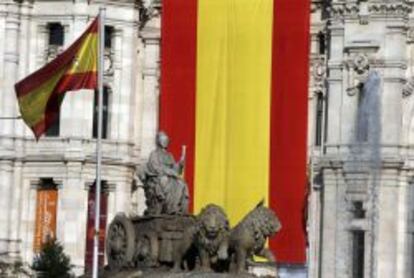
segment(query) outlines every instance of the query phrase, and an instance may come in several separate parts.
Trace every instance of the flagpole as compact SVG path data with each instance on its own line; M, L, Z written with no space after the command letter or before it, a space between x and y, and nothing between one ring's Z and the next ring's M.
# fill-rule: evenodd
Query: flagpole
M93 265L92 278L98 278L99 247L100 219L100 206L101 184L101 175L102 153L102 134L103 102L103 91L104 59L104 48L105 34L104 30L105 22L105 8L101 7L99 10L99 29L98 60L98 124L96 150L96 169L95 192L95 225L93 257Z

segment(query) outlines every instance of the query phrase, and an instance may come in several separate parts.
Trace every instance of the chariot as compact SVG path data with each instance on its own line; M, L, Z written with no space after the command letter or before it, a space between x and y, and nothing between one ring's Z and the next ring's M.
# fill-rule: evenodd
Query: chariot
M159 215L128 217L122 213L118 213L108 227L106 242L106 250L108 262L108 266L112 269L117 269L133 267L143 268L164 265L174 266L177 262L178 258L181 257L183 252L188 250L192 240L192 236L196 221L194 216L190 215Z

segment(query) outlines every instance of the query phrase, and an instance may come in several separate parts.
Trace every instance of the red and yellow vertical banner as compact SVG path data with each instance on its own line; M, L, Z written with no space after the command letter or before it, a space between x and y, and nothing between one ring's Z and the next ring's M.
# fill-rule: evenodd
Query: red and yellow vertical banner
M36 221L35 224L34 251L36 253L40 252L44 244L49 240L56 238L56 223L57 209L58 191L55 189L41 189L37 191Z
M187 145L188 152L185 178L189 184L192 198L192 208L196 213L209 202L224 206L233 226L262 199L279 215L283 226L282 230L269 244L277 252L278 261L284 263L305 263L305 234L303 220L306 180L306 155L309 25L309 0L165 0L163 4L161 70L160 128L166 131L172 139L172 150L178 157L181 145Z
M95 211L96 205L95 201L96 191L95 182L89 190L88 197L87 223L86 242L85 263L85 272L88 273L92 272L93 264L93 250L94 246L95 224ZM104 251L105 247L106 229L107 220L108 204L108 192L101 192L100 201L100 222L99 241L98 264L100 267L104 267L104 258L105 254Z

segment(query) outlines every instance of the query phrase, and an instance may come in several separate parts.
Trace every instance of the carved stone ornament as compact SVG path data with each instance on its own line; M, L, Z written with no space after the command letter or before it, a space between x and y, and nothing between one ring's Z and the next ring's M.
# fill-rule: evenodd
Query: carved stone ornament
M377 2L371 3L368 7L368 9L371 15L375 16L388 17L408 17L409 13L411 13L412 9L412 4L405 0L398 0L400 1L386 2Z
M104 74L107 76L113 76L114 72L113 63L113 51L112 53L111 49L105 49L104 58Z
M153 18L158 17L161 15L161 9L162 7L161 0L152 0L149 5L145 5L143 0L140 0L138 5L139 9L140 18L139 23L140 21L140 27L142 30L148 21L149 21Z
M360 10L360 7L358 3L333 3L328 9L331 18L338 20L346 18L357 18L359 14Z
M319 59L312 62L312 71L311 69L312 77L313 85L312 85L314 93L315 92L324 92L325 86L324 81L325 83L326 73L326 67L323 59Z
M403 97L408 97L412 95L414 90L414 77L410 77L407 81L405 85L404 86L402 91Z
M319 10L322 9L324 2L321 0L312 0L311 5L311 13L314 13Z
M353 68L357 74L361 75L365 73L369 70L369 61L368 57L364 54L359 54L355 56L353 60Z
M324 78L326 73L326 69L323 61L321 60L317 60L319 61L315 61L312 66L312 75L316 82L317 81L322 81Z
M368 75L370 67L370 63L369 59L366 54L362 53L358 53L348 62L347 66L349 71L349 84L347 89L347 93L349 96L353 96L357 94L360 90L362 85L366 79Z
M49 62L56 58L63 50L63 48L62 46L54 45L49 45L47 49L46 50L46 61Z
M410 27L408 31L407 32L407 43L412 43L410 44L414 43L414 27Z

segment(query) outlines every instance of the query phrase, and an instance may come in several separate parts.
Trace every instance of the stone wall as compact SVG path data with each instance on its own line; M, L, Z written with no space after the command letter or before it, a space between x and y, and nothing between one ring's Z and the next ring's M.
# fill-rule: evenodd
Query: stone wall
M122 211L133 214L142 213L144 206L142 190L137 187L134 181L135 169L146 157L153 144L154 136L157 129L160 23L158 10L145 1L143 7L135 0L109 1L89 1L85 0L67 1L50 0L20 1L5 0L0 2L0 204L2 211L0 218L0 253L8 258L22 259L26 264L32 264L37 186L41 178L50 177L58 184L57 237L63 244L66 252L70 255L78 273L83 272L86 231L88 186L95 180L95 141L92 137L94 100L93 91L85 90L67 94L61 109L59 137L43 137L37 142L21 120L8 120L4 117L15 117L19 115L13 84L43 65L51 58L48 39L48 23L60 23L64 30L64 46L56 51L61 51L73 42L85 29L87 25L97 14L100 6L106 6L106 25L112 27L112 47L105 59L105 85L110 88L109 103L108 138L103 141L103 162L102 179L107 181L109 189L107 222L111 220L116 212ZM140 19L143 13L147 13L145 25Z

